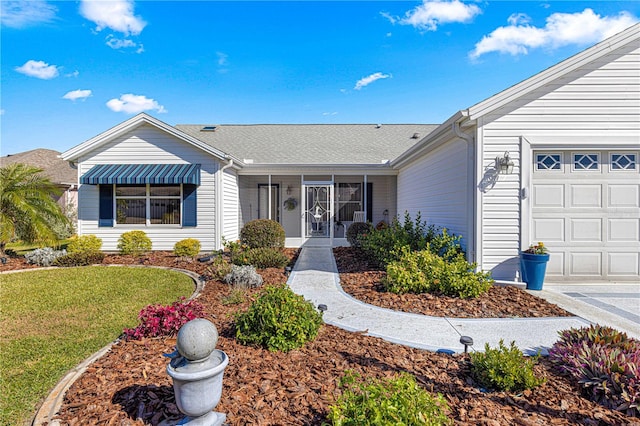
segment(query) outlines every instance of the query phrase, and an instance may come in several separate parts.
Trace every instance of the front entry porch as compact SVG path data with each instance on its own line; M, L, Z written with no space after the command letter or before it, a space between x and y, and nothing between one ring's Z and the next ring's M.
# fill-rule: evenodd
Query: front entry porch
M270 219L278 221L285 230L287 247L327 247L348 246L345 232L354 221L369 221L375 225L383 221L388 223L396 214L396 175L345 174L341 175L299 175L261 175L239 176L241 226L248 221L256 219Z

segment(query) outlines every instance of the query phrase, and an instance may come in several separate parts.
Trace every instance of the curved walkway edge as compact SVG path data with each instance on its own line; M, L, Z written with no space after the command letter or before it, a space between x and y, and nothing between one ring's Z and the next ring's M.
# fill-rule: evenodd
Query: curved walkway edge
M56 385L37 410L32 421L32 426L59 426L60 423L53 418L59 411L66 393L71 386L86 370L91 364L105 355L118 340L116 339L83 361L78 365L69 371ZM174 270L188 275L194 282L195 289L189 299L195 299L204 288L204 282L198 274L188 270L166 267L159 267L143 265L105 265L109 267L115 266L128 267L142 267ZM12 273L39 270L45 269L41 268L39 269L28 269L17 271L11 271ZM49 269L57 269L55 268L46 268Z
M463 352L465 347L459 342L462 335L471 336L474 342L473 350L482 351L486 343L495 348L502 338L507 345L512 341L526 354L533 355L539 352L544 355L557 339L559 331L589 325L589 321L577 316L571 317L463 319L459 318L434 317L395 311L370 305L357 300L344 292L339 283L339 276L332 249L327 247L303 247L287 283L293 291L309 300L316 306L323 304L328 307L323 316L325 322L343 329L381 338L394 343L432 351Z

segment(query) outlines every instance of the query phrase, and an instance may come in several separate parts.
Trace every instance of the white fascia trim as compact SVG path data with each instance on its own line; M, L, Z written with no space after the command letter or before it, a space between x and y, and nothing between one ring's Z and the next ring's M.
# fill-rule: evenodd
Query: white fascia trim
M350 164L346 165L338 164L315 165L303 164L260 164L246 165L238 175L264 175L268 174L275 175L289 175L312 174L347 174L360 175L364 174L379 175L398 175L397 170L391 168L388 163L383 164L368 164L358 165Z
M619 33L529 78L473 106L468 109L469 113L470 119L475 120L480 116L488 114L510 102L523 96L534 90L547 84L551 81L556 79L621 47L638 40L640 37L640 22Z
M145 113L140 113L132 118L121 123L59 155L63 160L70 161L77 160L81 156L106 142L143 124L149 124L208 153L221 160L227 160L233 158L227 154L210 146L163 122ZM234 159L234 164L239 164L241 166L242 162Z
M528 139L531 148L536 150L553 151L585 150L635 150L640 149L640 144L635 142L611 144L599 142L594 144L582 143L577 143L562 145L547 143L537 143Z
M456 123L462 123L463 120L468 117L468 111L458 111L442 124L391 162L391 167L398 169L407 164L415 160L418 156L427 151L434 148L456 136L453 130L453 125Z

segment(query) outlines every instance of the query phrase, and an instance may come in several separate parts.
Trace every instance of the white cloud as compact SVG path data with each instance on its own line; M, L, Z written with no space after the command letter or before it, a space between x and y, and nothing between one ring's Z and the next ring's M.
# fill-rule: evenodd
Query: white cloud
M77 71L76 69L75 71L71 73L65 74L65 77L71 78L72 77L78 77L79 73L78 69Z
M55 78L59 75L59 68L54 65L50 65L42 61L29 60L25 64L20 67L15 68L16 71L29 76L47 80Z
M228 65L228 55L222 52L216 52L216 53L218 60L217 62L219 66L223 67Z
M354 90L359 90L368 85L380 79L384 79L389 78L392 76L389 74L384 74L380 72L376 72L376 73L370 75L362 78L356 82L355 87L354 85Z
M130 114L136 114L145 111L153 110L159 113L165 113L168 111L155 100L142 95L124 94L118 99L111 99L106 104L109 109L116 112L122 112Z
M393 23L398 22L404 25L411 25L421 30L436 31L439 25L450 23L459 23L470 22L473 18L481 13L481 9L474 4L466 4L459 0L448 1L434 0L436 1L423 0L423 4L406 13L404 18L393 18L387 15L386 17Z
M136 48L136 53L140 53L144 52L144 48L143 44L134 41L130 39L121 39L117 38L110 34L107 38L106 44L113 49L119 49Z
M140 34L146 25L146 22L140 17L134 15L134 5L132 0L112 0L108 1L100 0L81 0L80 12L83 17L93 22L97 25L96 30L100 31L106 28L125 34L127 36Z
M56 16L57 8L43 0L32 0L10 1L1 0L0 3L0 21L3 26L15 28L22 28L41 23L45 23L53 21Z
M338 112L323 112L322 115L325 116L334 116L338 114Z
M491 52L507 53L512 55L527 54L531 48L556 48L572 44L581 45L594 44L619 32L638 22L638 18L627 12L621 12L616 16L600 16L588 8L583 11L571 14L563 13L555 13L546 18L546 25L541 28L529 25L530 18L522 14L512 15L508 21L510 25L497 28L475 45L474 50L469 53L470 59L476 59L482 55Z
M79 99L84 100L92 95L92 91L90 90L79 90L81 89L77 90L71 91L65 94L62 98L64 99L68 99L74 101L78 100Z

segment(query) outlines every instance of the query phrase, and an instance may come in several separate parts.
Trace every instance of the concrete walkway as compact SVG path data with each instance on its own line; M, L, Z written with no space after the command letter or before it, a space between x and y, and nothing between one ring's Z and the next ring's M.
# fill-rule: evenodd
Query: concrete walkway
M513 340L524 353L534 354L540 350L544 355L557 339L559 330L588 325L589 321L579 317L480 319L467 319L436 317L399 312L373 306L359 301L346 294L339 285L339 277L331 249L327 247L303 247L288 282L290 288L316 305L323 304L328 308L324 315L324 322L351 331L358 331L368 335L382 338L391 342L434 351L440 350L461 352L465 349L459 342L460 336L465 335L472 337L474 341L473 350L483 350L486 342L494 348L502 338L507 345Z

